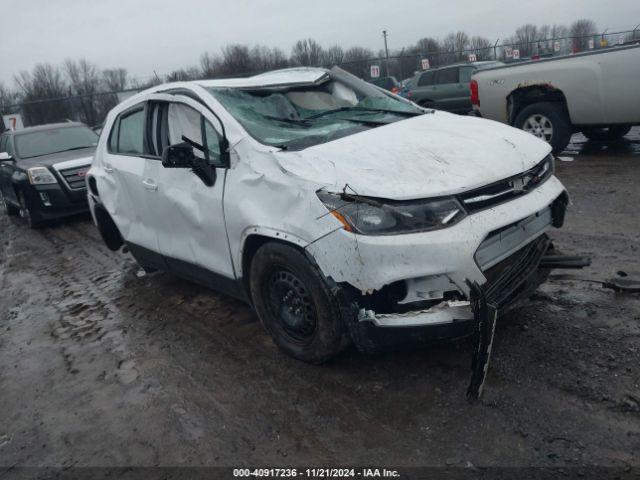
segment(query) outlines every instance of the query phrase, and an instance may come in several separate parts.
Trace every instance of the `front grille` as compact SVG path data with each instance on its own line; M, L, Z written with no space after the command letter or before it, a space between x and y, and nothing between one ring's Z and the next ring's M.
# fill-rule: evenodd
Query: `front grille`
M483 187L478 188L464 193L460 195L460 200L464 205L468 213L474 213L484 209L489 208L508 201L527 193L538 186L551 176L553 169L553 158L549 156L533 168L513 177L508 178Z
M483 287L487 300L500 310L512 304L537 287L536 273L542 257L550 246L550 240L546 235L542 235L515 253L484 272L487 282Z
M85 165L83 166L64 169L59 170L60 174L69 188L73 190L80 190L86 188L85 179L85 175L91 165Z
M480 245L474 254L474 258L477 264L482 270L486 270L499 262L541 234L552 225L552 209L548 207L543 210L521 220L491 232Z

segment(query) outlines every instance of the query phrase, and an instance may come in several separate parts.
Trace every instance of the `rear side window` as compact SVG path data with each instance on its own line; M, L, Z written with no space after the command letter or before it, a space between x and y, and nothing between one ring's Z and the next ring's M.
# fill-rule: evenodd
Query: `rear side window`
M459 82L459 68L451 68L443 69L437 72L436 81L437 84L451 84Z
M418 85L419 86L426 86L433 85L434 83L435 72L431 71L430 71L423 74L422 75L419 80Z
M475 69L474 67L462 67L460 70L460 83L469 83L471 79L472 74L474 73Z
M14 153L13 143L10 136L8 135L4 137L2 145L2 148L0 148L0 152L6 152L13 157Z
M6 151L5 147L8 136L1 136L0 139L0 153L6 152Z
M117 119L111 132L109 139L109 150L114 153L133 155L140 155L144 154L144 129L145 121L144 108L141 107L133 111L126 112Z

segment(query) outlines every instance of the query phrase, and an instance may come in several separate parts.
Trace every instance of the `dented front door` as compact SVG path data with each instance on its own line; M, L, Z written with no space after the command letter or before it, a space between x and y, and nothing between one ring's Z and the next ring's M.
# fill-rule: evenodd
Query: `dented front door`
M158 227L157 232L159 248L170 269L181 275L202 283L212 284L225 291L225 284L235 279L226 232L223 208L223 197L226 174L226 168L216 168L217 177L213 186L208 186L188 168L164 168L161 162L155 162L154 171L148 171L149 180L155 184L153 208ZM215 162L215 150L218 144L217 132L213 125L216 120L208 110L192 99L176 95L176 100L167 103L166 112L159 121L164 124L160 130L167 138L165 143L174 144L183 142L182 136L211 150L211 161ZM204 153L194 149L196 156Z

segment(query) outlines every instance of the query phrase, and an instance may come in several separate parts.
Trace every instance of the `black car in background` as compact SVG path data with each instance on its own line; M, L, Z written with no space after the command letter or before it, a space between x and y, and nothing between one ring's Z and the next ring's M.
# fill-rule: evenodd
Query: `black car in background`
M31 127L16 131L8 131L0 134L0 206L7 215L20 215L32 229L47 221L88 211L86 195L85 175L90 166L99 136L84 124L70 122Z

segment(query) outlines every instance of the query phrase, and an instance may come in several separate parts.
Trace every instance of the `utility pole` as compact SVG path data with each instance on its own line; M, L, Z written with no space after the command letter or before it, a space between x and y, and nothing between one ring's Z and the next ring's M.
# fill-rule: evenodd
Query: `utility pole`
M384 39L385 50L386 62L386 72L387 76L390 76L389 67L389 55L387 41L387 37L388 35L386 30L383 30L382 34Z

